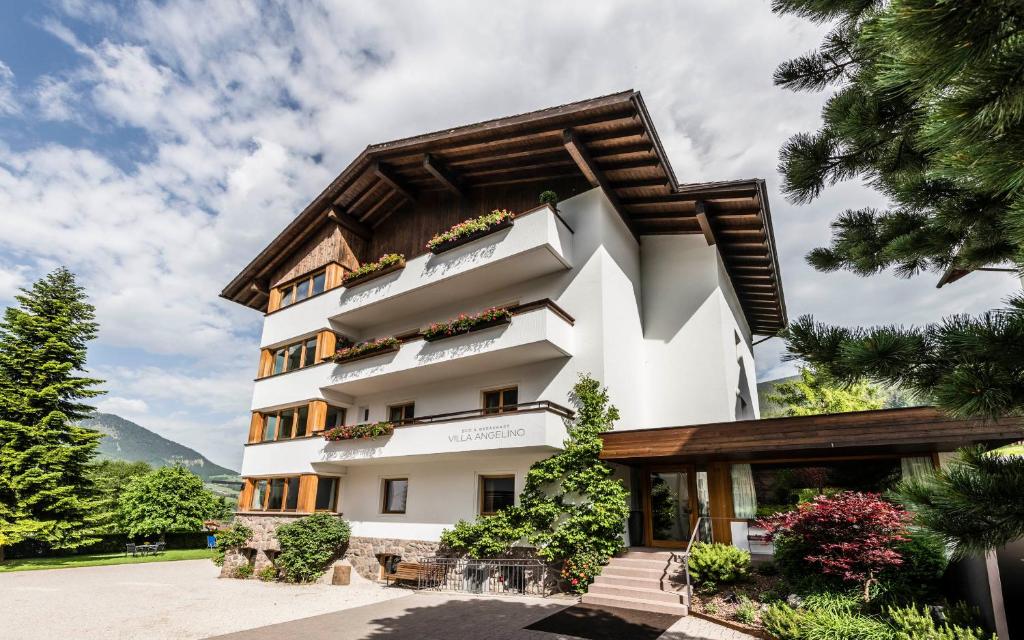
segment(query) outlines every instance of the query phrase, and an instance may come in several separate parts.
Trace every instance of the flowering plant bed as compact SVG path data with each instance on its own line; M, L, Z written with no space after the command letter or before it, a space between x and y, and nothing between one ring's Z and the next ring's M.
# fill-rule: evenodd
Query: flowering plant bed
M348 288L401 269L405 267L405 258L403 254L390 253L383 255L375 262L364 264L357 269L350 272L343 277L342 284Z
M385 337L370 341L362 342L352 346L340 349L335 353L334 360L337 363L351 362L357 360L377 355L398 351L401 347L401 343L396 337Z
M395 425L389 421L378 422L353 425L344 425L332 428L324 433L325 440L330 441L339 441L359 439L361 440L372 439L383 436L389 436L394 433Z
M427 243L426 248L435 254L439 254L499 230L512 226L515 215L507 210L495 210L488 214L456 224L447 231L437 234Z
M457 318L451 321L433 324L423 331L423 337L427 342L431 342L491 327L509 323L512 315L507 308L491 308L474 315L468 315L462 314Z

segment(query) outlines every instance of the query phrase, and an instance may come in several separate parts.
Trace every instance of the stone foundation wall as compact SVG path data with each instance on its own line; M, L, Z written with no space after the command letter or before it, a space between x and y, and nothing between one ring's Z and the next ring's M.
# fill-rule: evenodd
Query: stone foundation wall
M254 564L254 573L272 563L272 556L281 550L275 535L276 531L279 526L293 522L298 518L309 514L281 515L244 515L240 514L235 516L235 523L249 527L254 533L241 550L228 552L221 570L221 577L230 577L238 567L247 563Z
M385 555L396 555L401 557L403 561L415 562L422 558L431 557L438 555L439 543L427 541L362 537L353 536L350 540L343 559L348 561L359 575L367 579L376 580L380 578L380 562L379 557Z

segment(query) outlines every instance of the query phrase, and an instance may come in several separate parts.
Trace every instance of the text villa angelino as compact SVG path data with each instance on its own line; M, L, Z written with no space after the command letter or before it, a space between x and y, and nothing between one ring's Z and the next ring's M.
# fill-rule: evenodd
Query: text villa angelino
M462 428L459 433L448 435L450 443L458 443L479 440L492 440L518 438L526 437L526 428L513 428L507 424L494 425Z

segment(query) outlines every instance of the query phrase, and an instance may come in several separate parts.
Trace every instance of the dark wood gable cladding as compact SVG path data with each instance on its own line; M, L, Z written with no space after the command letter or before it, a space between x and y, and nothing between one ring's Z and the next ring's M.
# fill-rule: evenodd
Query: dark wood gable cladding
M309 238L331 224L361 242L349 242L360 261L371 260L386 251L403 252L409 259L424 252L423 246L430 236L464 219L499 207L519 211L535 206L540 190L553 189L564 199L593 187L602 189L634 234L704 234L718 246L753 332L772 335L787 322L764 184L761 180L679 185L672 171L638 92L626 92L367 147L283 232L222 291L224 297L258 309L266 306L266 291L283 261Z
M663 428L614 431L603 434L602 459L623 462L650 462L757 459L815 455L832 455L836 456L866 454L883 450L889 453L905 451L948 450L973 442L1008 443L1024 438L1024 418L1006 418L998 420L970 420L950 418L931 407L915 407L819 415L752 420Z

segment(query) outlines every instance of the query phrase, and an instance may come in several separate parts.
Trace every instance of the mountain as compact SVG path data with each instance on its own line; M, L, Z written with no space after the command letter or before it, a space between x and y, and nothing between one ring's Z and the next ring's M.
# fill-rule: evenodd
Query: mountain
M106 459L146 462L154 467L168 466L174 464L181 464L203 479L209 489L220 495L236 496L241 480L237 472L213 463L199 452L161 436L133 422L113 414L95 413L80 423L84 427L97 430L104 434L99 444L99 458Z

